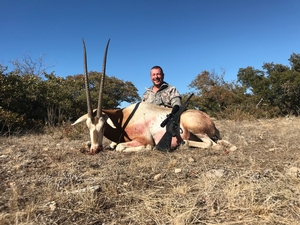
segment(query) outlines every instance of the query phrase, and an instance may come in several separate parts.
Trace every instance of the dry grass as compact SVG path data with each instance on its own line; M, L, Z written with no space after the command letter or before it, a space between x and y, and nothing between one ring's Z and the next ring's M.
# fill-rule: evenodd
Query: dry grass
M300 224L300 161L299 154L300 118L284 118L271 120L262 120L247 122L215 121L225 139L236 145L238 150L231 152L198 149L180 150L166 154L155 151L147 151L127 154L106 150L95 156L85 155L79 151L88 139L88 134L86 128L81 136L78 130L64 129L44 135L29 135L20 137L0 138L0 224L76 224L80 225L91 224L170 224L174 225L191 224Z

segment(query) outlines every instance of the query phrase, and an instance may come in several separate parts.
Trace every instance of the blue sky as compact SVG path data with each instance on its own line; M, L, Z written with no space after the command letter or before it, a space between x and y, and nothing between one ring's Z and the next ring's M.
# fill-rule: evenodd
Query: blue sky
M103 54L107 40L111 39L108 55L106 72L108 76L114 76L125 81L131 81L142 95L146 87L150 87L149 69L155 65L160 65L165 70L165 81L177 87L180 93L185 93L189 91L188 86L195 77L204 70L215 70L219 75L222 68L226 70L225 81L236 80L238 69L250 66L260 69L264 62L271 62L289 65L288 59L293 52L300 54L300 0L294 0L120 0L27 0L1 0L0 9L0 64L8 66L13 69L9 62L17 58L21 59L26 54L35 60L44 54L44 62L48 66L53 66L47 71L63 77L83 73L83 62L82 38L84 38L87 46L88 60L88 70L101 71Z

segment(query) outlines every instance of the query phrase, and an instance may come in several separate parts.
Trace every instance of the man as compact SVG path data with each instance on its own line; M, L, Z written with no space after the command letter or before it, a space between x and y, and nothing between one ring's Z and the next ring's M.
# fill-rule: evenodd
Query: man
M161 106L172 108L172 113L176 113L181 105L181 97L179 93L175 87L168 84L168 83L164 82L164 76L163 69L159 66L155 66L151 68L150 73L150 79L152 80L153 86L152 86L148 89L145 90L147 91L143 94L142 101L154 104ZM110 147L111 149L115 149L117 145L117 143L113 142L111 142Z
M175 87L170 85L164 81L164 76L163 69L159 66L155 66L151 68L150 73L150 78L153 84L148 90L147 88L144 94L143 93L142 101L166 107L173 108L176 106L175 108L179 108L181 104L181 97L178 91Z

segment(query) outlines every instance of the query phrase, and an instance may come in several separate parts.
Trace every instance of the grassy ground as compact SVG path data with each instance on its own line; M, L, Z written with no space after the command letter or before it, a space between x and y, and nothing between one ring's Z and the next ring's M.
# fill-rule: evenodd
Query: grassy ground
M191 224L300 224L300 139L300 118L283 118L281 119L249 121L238 122L221 120L215 122L224 138L237 146L237 150L232 152L202 149L177 150L171 153L163 153L156 151L144 151L137 153L122 153L106 150L95 156L83 154L80 150L89 138L87 129L83 127L71 128L67 126L58 130L48 130L47 134L16 137L0 137L0 224L76 224L80 225L91 224L170 224L174 225Z

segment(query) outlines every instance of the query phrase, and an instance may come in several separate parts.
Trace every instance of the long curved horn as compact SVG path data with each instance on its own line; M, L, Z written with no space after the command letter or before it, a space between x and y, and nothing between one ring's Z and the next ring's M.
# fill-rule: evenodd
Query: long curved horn
M100 85L99 96L98 101L97 116L99 119L102 114L102 103L103 95L104 83L106 68L106 62L108 49L110 41L110 38L107 43L104 55L102 71L102 75Z
M88 117L90 118L94 117L91 115L93 114L92 111L91 100L89 86L88 74L87 65L87 60L86 47L83 37L82 39L84 51L84 68L85 84L86 91L87 103Z

